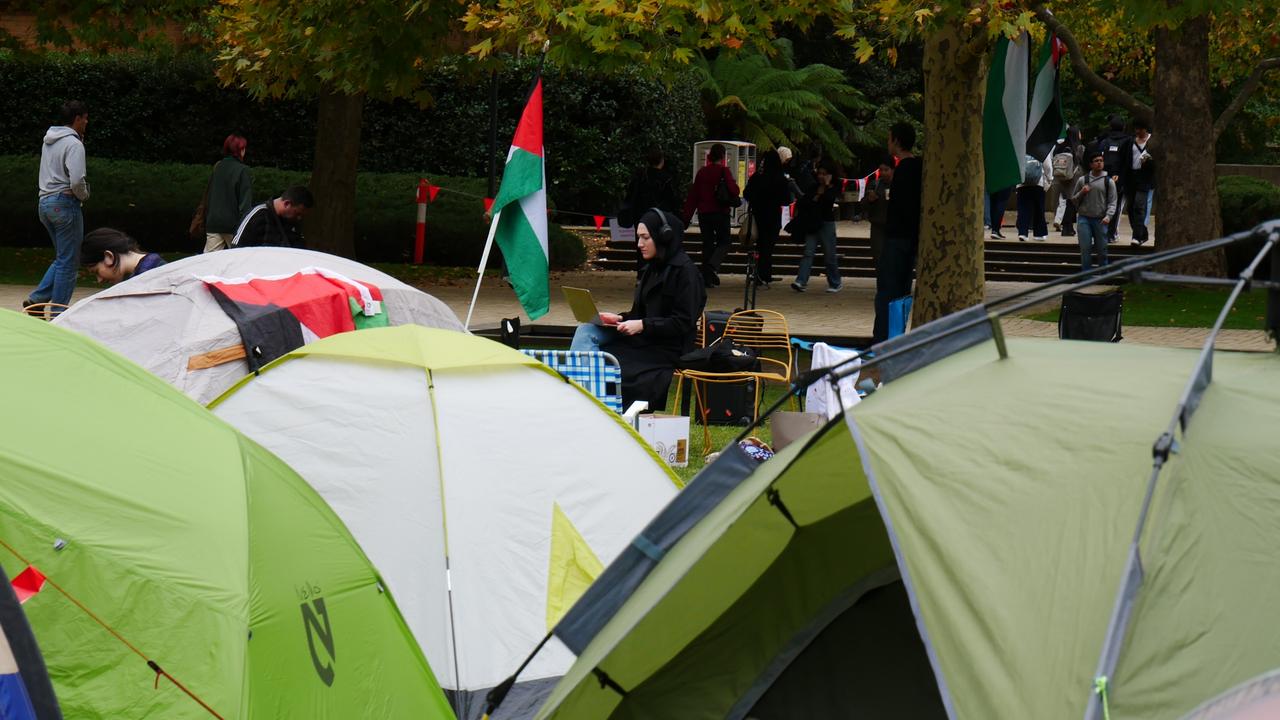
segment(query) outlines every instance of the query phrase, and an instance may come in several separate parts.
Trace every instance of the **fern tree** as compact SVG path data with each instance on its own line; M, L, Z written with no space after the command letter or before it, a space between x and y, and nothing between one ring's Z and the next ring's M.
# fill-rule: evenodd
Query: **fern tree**
M703 57L695 60L695 69L701 80L703 107L709 131L716 137L739 137L766 149L784 145L794 148L816 142L822 145L827 156L839 162L848 162L854 157L847 143L873 145L879 142L852 121L847 114L871 109L860 91L848 84L841 70L819 63L796 69L790 40L778 39L772 42L773 56L754 51L720 52L712 61Z

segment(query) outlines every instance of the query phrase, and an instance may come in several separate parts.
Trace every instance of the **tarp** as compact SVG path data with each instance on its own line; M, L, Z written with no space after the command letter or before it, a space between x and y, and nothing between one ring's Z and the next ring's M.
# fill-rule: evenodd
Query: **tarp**
M224 718L446 718L451 716L439 686L380 577L336 515L306 483L277 458L156 377L80 335L16 313L0 312L0 479L0 562L11 577L32 566L48 579L25 586L32 593L23 606L38 639L63 712L70 718L210 718L208 707Z
M595 606L617 608L576 638L580 657L553 692L539 717L589 718L853 716L854 697L861 717L1082 717L1095 688L1095 671L1151 468L1151 446L1169 422L1197 358L1194 350L1010 338L1006 360L985 342L904 374L807 439L788 448L735 485L711 510L688 509L699 518L642 577L615 593L593 588ZM1280 601L1280 565L1274 561L1274 539L1280 536L1280 446L1271 437L1280 425L1280 358L1272 354L1215 354L1213 379L1157 491L1141 550L1147 576L1107 688L1112 718L1178 718L1219 694L1280 665L1280 629L1261 621ZM569 629L593 611L579 603L560 625ZM877 633L895 638L880 644L855 642ZM679 512L684 494L666 512Z
M443 302L368 266L333 255L293 248L259 247L207 253L178 260L128 280L76 303L57 318L57 324L93 338L160 377L202 404L211 401L251 370L243 355L243 340L235 323L220 306L202 278L233 278L286 276L308 268L321 268L346 278L373 285L381 291L386 320L390 325L413 324L462 331L462 323Z
M286 460L327 500L384 574L426 656L463 717L478 717L485 692L509 676L607 563L614 559L648 520L676 495L677 479L635 432L591 395L532 358L494 341L457 332L403 326L336 335L304 346L243 381L210 405L215 413ZM556 640L531 663L499 717L526 717L573 658Z

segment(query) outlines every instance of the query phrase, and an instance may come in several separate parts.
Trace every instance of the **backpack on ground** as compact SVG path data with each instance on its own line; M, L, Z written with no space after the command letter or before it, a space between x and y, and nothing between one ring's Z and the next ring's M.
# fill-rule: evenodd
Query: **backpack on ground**
M1043 171L1042 164L1030 155L1027 155L1024 173L1024 184L1030 185L1037 184L1041 181Z
M1054 179L1059 180L1069 180L1074 177L1075 169L1075 162L1073 154L1069 149L1059 152L1052 157L1052 170Z

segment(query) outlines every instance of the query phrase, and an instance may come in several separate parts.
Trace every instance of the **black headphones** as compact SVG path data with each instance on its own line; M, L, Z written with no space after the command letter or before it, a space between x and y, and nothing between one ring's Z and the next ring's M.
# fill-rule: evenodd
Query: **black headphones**
M662 223L655 233L651 230L651 234L660 239L663 246L670 246L674 240L675 233L668 223L665 213L657 207L650 207L649 211L657 213Z

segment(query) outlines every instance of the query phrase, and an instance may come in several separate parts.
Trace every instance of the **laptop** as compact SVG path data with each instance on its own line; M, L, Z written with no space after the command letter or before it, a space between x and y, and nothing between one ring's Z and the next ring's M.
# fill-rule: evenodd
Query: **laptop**
M579 323L599 325L604 325L600 319L599 312L589 290L575 287L562 286L562 290L575 318Z

